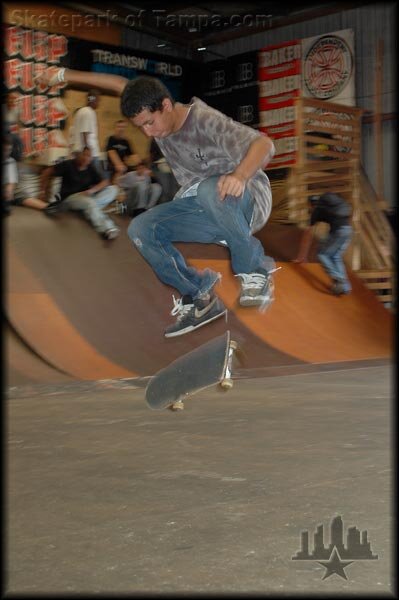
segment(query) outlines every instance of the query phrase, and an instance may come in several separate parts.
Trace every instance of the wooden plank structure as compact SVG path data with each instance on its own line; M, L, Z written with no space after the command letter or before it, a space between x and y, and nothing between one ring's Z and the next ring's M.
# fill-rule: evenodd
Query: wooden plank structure
M286 176L282 179L272 179L273 201L272 222L296 224L305 228L309 222L308 198L312 195L320 195L327 191L339 194L352 205L352 223L354 230L354 236L345 258L348 266L362 278L367 286L374 291L383 303L393 305L393 279L394 269L392 253L393 245L393 233L385 212L386 206L377 195L361 166L361 125L362 109L301 97L296 102L297 162L286 170Z

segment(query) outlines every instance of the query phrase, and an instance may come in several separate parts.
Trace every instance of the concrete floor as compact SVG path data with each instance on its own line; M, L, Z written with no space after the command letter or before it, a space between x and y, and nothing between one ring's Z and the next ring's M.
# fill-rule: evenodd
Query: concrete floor
M124 592L129 593L279 593L360 593L391 594L392 462L392 391L390 367L380 366L364 369L241 380L225 395L210 389L187 401L184 413L151 412L144 403L144 390L112 386L94 390L67 388L38 395L30 393L8 399L7 498L6 593ZM323 524L328 545L330 521L338 514L343 518L345 532L351 525L366 531L377 560L357 560L344 569L348 580L334 574L323 580L326 569L316 561L292 561L292 557L300 548L301 531L308 529L311 541L318 525Z

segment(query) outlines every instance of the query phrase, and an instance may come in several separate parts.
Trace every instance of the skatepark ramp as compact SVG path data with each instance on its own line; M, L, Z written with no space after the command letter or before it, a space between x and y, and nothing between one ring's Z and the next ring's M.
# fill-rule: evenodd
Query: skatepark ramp
M16 373L18 381L65 381L144 377L152 375L178 357L230 329L233 338L239 342L245 357L240 373L246 377L276 372L299 372L304 369L347 367L354 363L387 360L391 357L392 316L355 274L350 273L353 289L352 295L338 298L329 294L327 277L317 262L300 265L291 262L297 251L301 230L289 225L269 225L257 236L282 268L275 274L275 301L265 313L237 306L239 283L232 273L227 249L212 245L184 244L178 245L188 261L198 268L210 267L224 275L217 291L229 309L228 323L221 319L188 335L166 340L162 333L171 320L172 293L176 291L161 283L127 237L128 218L115 217L122 230L120 237L112 242L101 239L79 215L66 213L51 219L39 212L17 207L5 223L6 286L7 352L9 385Z

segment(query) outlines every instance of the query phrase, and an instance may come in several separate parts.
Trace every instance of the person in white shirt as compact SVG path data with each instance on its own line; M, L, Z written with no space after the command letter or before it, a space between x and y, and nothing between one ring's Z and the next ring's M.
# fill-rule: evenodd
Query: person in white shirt
M87 105L77 110L75 113L72 125L72 146L74 152L81 152L85 146L91 149L92 163L99 171L102 171L100 161L100 149L98 137L98 123L96 111L99 105L100 99L100 93L95 89L88 91L87 100Z

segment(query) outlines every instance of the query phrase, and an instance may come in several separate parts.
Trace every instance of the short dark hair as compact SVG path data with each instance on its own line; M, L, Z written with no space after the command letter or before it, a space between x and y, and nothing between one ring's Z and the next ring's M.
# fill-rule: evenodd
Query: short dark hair
M320 200L320 196L318 195L310 195L308 199L311 205L311 206L315 206L319 201Z
M174 105L174 101L167 87L158 79L148 76L140 76L128 82L128 83L123 91L121 99L121 111L124 116L130 118L134 117L147 108L151 113L162 109L162 103L165 98L169 98Z

